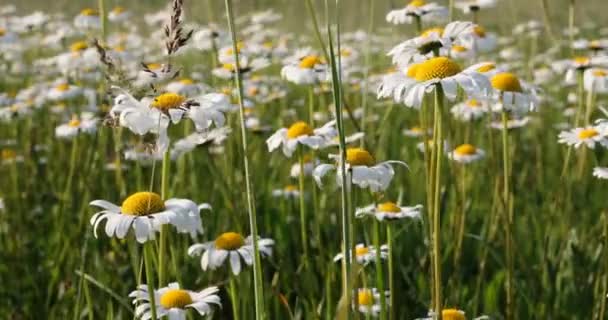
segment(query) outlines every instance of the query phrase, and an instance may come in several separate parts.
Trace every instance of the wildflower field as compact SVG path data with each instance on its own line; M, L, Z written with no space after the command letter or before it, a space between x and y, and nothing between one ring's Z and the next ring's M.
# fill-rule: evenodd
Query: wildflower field
M608 2L602 0L99 0L11 0L0 2L0 319L256 319L453 319L607 319L608 271L608 106Z

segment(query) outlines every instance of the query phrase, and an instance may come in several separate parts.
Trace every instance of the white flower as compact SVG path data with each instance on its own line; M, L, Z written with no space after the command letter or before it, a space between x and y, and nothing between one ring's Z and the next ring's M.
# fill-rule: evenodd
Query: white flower
M98 12L90 8L86 8L81 11L74 19L74 26L78 28L85 29L101 29L101 20Z
M514 129L521 128L525 126L529 123L530 119L529 117L523 117L519 118L511 118L507 120L507 129ZM490 127L494 129L501 130L503 130L504 126L501 120L497 120L499 121L494 121L490 123Z
M363 244L357 244L355 247L355 258L358 263L364 265L375 262L377 255L379 254L381 259L384 260L388 259L388 245L381 245L379 253L375 246L366 246ZM334 262L340 261L343 257L343 253L338 253L334 258Z
M608 179L608 168L606 167L595 167L593 170L593 176L598 178L601 179Z
M491 85L494 90L494 98L498 103L498 107L501 109L520 111L534 110L538 102L536 88L523 82L514 74L507 72L501 72L493 75L490 79Z
M305 145L317 150L324 145L328 139L325 135L326 135L328 131L327 125L317 129L312 129L306 122L299 121L287 128L281 128L266 140L266 144L270 153L282 145L282 150L285 156L290 157L299 145ZM328 124L335 125L333 121Z
M583 144L589 148L594 149L597 143L605 147L608 147L608 141L607 137L608 133L605 126L590 126L588 127L580 128L576 128L566 131L560 132L559 137L559 143L564 143L570 146L575 146L573 147L578 148Z
M583 75L584 83L584 89L587 91L591 91L595 93L608 93L608 69L600 68L591 68L584 71L584 77Z
M155 238L155 232L160 230L161 226L167 224L173 225L181 233L188 233L193 237L204 232L199 212L202 209L212 208L207 204L198 205L191 200L174 198L163 201L158 194L151 192L138 192L129 196L123 201L121 207L104 200L93 200L90 205L104 209L91 217L90 222L93 226L95 238L97 235L97 229L102 221L106 220L105 231L109 237L115 236L120 239L124 239L130 228L134 230L137 241L142 243Z
M381 293L375 288L369 289L365 288L363 289L358 289L356 297L358 304L358 311L364 314L368 314L374 317L378 317L381 311ZM389 291L384 291L386 307L388 307L389 299ZM353 307L356 305L353 303Z
M346 151L346 161L345 168L347 172L346 180L349 180L354 184L362 188L370 188L371 191L376 192L386 190L394 175L394 171L391 164L401 164L407 167L406 163L399 161L386 161L377 164L369 152L360 148L348 148ZM342 187L342 177L341 166L339 163L335 165L331 164L322 164L316 167L312 175L319 186L323 186L322 179L329 171L337 169L336 180L337 185ZM335 155L329 157L336 159L340 158Z
M241 259L249 266L253 264L254 255L253 240L251 236L244 238L241 234L234 232L225 232L220 235L213 241L200 244L195 244L189 247L188 252L189 256L194 256L201 255L202 250L201 263L202 270L215 269L223 265L227 258L229 259L232 272L237 276L241 270ZM262 257L268 257L272 255L272 247L274 244L274 240L265 238L259 238L257 242L260 253Z
M131 12L128 11L124 8L119 6L115 6L108 14L108 20L114 22L124 22L128 21L131 16Z
M484 116L489 110L486 102L482 100L472 99L454 105L450 110L454 117L459 120L467 122L475 120L480 118Z
M321 162L317 159L311 159L310 157L305 155L304 158L304 175L307 176L311 176L315 167ZM290 170L290 176L293 178L298 178L300 174L300 164L298 163L294 163L296 164L293 164Z
M75 116L67 123L62 124L55 128L55 136L59 138L65 138L69 139L72 138L80 133L92 133L96 132L97 126L97 119L94 118L92 114L88 113L89 114L84 114L79 118Z
M368 216L375 217L378 221L391 220L396 220L400 219L409 218L420 219L421 215L422 205L418 205L409 207L405 206L399 206L392 202L385 202L377 205L373 204L360 208L357 208L354 215L358 218L362 218Z
M166 87L166 91L176 93L188 97L193 97L200 93L209 89L209 87L204 84L200 84L189 78L182 78L182 79L175 81L170 82Z
M49 90L47 94L47 98L52 101L65 100L71 99L76 97L82 94L82 88L78 87L79 86L72 85L65 83L61 83L56 85Z
M275 197L282 197L288 199L294 198L298 198L300 196L300 192L298 186L294 185L288 185L281 189L274 189L272 192L272 196Z
M174 282L167 286L154 291L154 299L155 305L151 307L150 298L149 286L146 284L139 285L136 290L130 293L129 297L133 299L133 304L137 305L135 312L135 316L140 319L150 319L152 315L151 309L155 308L157 317L160 318L167 316L169 320L186 320L187 309L195 309L199 315L204 316L212 313L212 304L221 307L220 298L217 294L219 290L217 287L210 287L197 292L188 290L180 289L179 284Z
M291 62L283 67L281 71L281 76L287 80L296 84L314 84L328 79L328 68L325 62L317 55L307 55L300 58L296 61Z
M485 157L485 151L474 146L470 144L462 144L449 153L448 152L448 157L453 160L457 162L466 164L474 162L481 159Z
M424 0L412 0L405 8L393 10L388 13L386 17L386 21L395 24L412 24L418 17L423 21L437 21L446 18L448 14L448 9L445 7L433 2L428 3Z

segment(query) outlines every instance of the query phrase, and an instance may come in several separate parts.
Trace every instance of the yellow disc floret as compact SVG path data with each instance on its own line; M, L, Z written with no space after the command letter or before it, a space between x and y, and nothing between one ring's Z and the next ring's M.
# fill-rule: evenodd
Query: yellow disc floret
M592 128L582 129L578 134L578 138L583 140L592 138L598 135L599 135L599 133L596 129Z
M503 92L522 92L521 84L518 77L511 73L505 72L494 75L491 79L491 83L492 87Z
M476 71L481 73L485 73L489 71L493 70L497 67L492 63L488 63L483 65L479 67L478 67Z
M445 320L466 320L465 314L461 311L456 309L444 309L442 312L442 319Z
M432 58L424 62L419 65L416 71L415 79L420 82L438 78L441 79L452 76L458 74L461 70L460 66L457 63L446 57L435 57L437 58Z
M152 107L165 111L171 109L180 107L184 103L186 99L185 97L175 93L165 93L156 97L152 103Z
M300 60L299 67L305 69L310 69L314 68L317 64L321 64L323 62L322 61L318 56L314 55L309 55Z
M408 6L417 7L421 7L427 4L425 0L413 0L409 2Z
M473 31L478 37L483 38L486 36L486 32L484 28L478 25L474 27Z
M394 203L392 202L385 202L383 203L378 205L378 210L384 212L397 213L401 212L401 208Z
M80 13L80 15L87 16L96 16L98 15L97 11L91 8L84 8Z
M133 194L124 200L121 207L121 211L123 214L139 216L144 216L160 212L165 210L165 205L161 198L157 193L144 191L146 192L138 192Z
M64 92L68 91L70 87L69 84L65 83L63 83L56 86L55 85L55 90L62 92Z
M160 303L163 308L168 309L176 308L183 309L188 305L192 304L193 302L192 298L189 293L185 290L175 289L170 289L161 295L160 299Z
M462 156L468 156L475 155L477 151L476 147L470 144L463 144L454 149L454 153L457 155Z
M369 306L373 305L374 301L374 297L372 291L368 289L363 289L358 292L358 304L361 306Z
M439 27L433 27L435 28L430 28L422 32L421 35L423 37L427 37L431 35L432 33L436 33L441 36L443 34L444 30L443 28Z
M302 121L298 121L289 127L287 133L287 137L290 139L299 138L297 137L308 135L312 135L314 131L313 130L308 124Z
M355 253L357 257L366 255L367 254L370 252L369 248L364 246L357 246L355 249Z
M373 157L367 150L360 148L348 148L346 151L346 162L353 166L372 166L376 163Z
M234 232L226 232L217 237L215 241L215 247L218 249L226 250L230 251L235 250L241 248L244 244L244 239L242 235L238 233Z
M88 44L84 41L78 41L76 42L75 42L70 45L70 51L75 52L79 52L88 48Z
M476 108L481 106L481 104L478 100L474 99L469 99L466 103L467 106L472 108Z

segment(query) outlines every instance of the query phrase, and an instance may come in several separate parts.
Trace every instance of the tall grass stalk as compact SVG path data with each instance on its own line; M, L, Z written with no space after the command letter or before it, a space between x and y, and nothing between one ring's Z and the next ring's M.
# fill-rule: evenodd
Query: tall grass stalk
M159 287L163 287L166 282L166 274L167 270L166 265L169 263L166 261L167 253L167 248L168 226L164 225L161 228L159 239L158 254L158 266L159 264L158 273L159 277L158 281L159 283ZM164 201L168 199L169 185L168 178L169 180L170 164L170 156L169 149L167 146L167 150L164 152L161 171L161 197Z
M435 154L433 196L433 222L432 220L433 228L433 243L434 285L433 289L434 293L434 310L437 314L437 318L441 320L442 316L442 292L441 249L441 214L440 210L441 194L441 174L443 158L443 148L444 150L442 116L444 95L441 85L437 84L435 88L434 103L434 121L436 129L436 134L433 138L434 145L433 150Z
M300 219L301 237L303 253L304 258L303 259L304 265L307 269L308 265L307 261L309 257L308 250L308 233L307 229L306 208L304 193L305 191L305 174L304 169L305 165L304 160L304 153L303 146L299 146L298 154L300 171L299 174L299 203Z
M143 251L144 255L144 260L146 277L146 281L148 288L150 306L151 314L151 320L157 320L157 313L155 299L154 278L153 261L152 263L153 255L153 246L152 242L148 241L144 245Z
M247 207L254 251L254 264L253 262L254 282L255 315L256 320L264 319L264 303L263 288L261 268L261 262L258 243L258 235L257 222L254 201L254 196L251 184L251 180L249 168L248 147L247 134L246 130L242 79L240 71L239 51L237 45L238 42L235 27L232 0L225 0L226 14L232 43L235 67L235 82L237 89L241 134L241 140L243 161L247 199Z
M508 116L507 112L503 110L502 115L502 142L503 164L503 205L505 224L505 238L506 260L507 267L506 274L506 319L510 320L514 319L513 309L514 311L513 278L513 247L512 238L512 233L513 219L510 211L510 178L509 149L508 126Z

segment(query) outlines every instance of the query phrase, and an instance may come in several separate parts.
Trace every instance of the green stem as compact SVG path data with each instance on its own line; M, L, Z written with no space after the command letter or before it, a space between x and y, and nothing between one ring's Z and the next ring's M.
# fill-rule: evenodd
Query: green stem
M309 88L308 93L308 101L309 123L313 128L314 126L314 87L312 84Z
M101 31L102 39L105 41L107 34L107 16L106 11L105 0L98 0L98 8L101 25Z
M502 120L503 128L502 132L503 158L503 199L505 223L506 244L506 259L507 263L506 286L506 320L513 320L513 263L512 240L512 219L509 208L510 196L509 152L508 125L508 116L506 111L502 111Z
M152 243L149 241L144 244L144 258L146 277L146 281L148 288L151 315L151 320L157 320L157 315L155 299L154 280L154 274L152 258L153 253L152 250L153 250Z
M316 15L315 9L311 1L312 0L306 0L305 3L311 19L312 21L313 26L315 35L320 46L327 61L328 59L329 61L329 55L326 48L321 35L318 22Z
M443 160L443 134L442 125L443 91L441 85L437 85L435 89L435 103L434 118L437 133L434 137L435 165L435 169L433 197L433 234L434 278L434 309L438 316L438 320L442 319L442 288L441 259L441 216L440 209L441 187L441 168Z
M308 233L307 229L306 216L306 208L304 194L304 182L305 178L304 171L304 162L303 147L299 145L298 150L300 171L299 176L299 204L300 218L301 238L303 250L304 257L303 261L306 268L309 255L308 254Z
M232 311L233 315L232 319L237 320L241 319L240 318L239 309L239 301L237 297L238 295L237 296L236 276L231 276L229 281L229 285L231 287L229 288L232 307Z
M166 260L167 256L166 252L167 250L166 246L167 246L168 229L166 225L162 225L160 232L159 240L158 259L158 263L159 287L163 287L166 282L166 269L167 262ZM170 155L168 149L164 154L162 163L161 176L161 197L165 202L168 197L169 185L168 181L170 168Z
M395 320L395 297L396 291L395 293L394 278L394 267L393 262L394 264L393 249L393 237L392 226L390 222L386 226L386 231L388 251L388 271L389 293L389 320Z
M376 219L374 219L373 234L373 239L376 252L375 258L376 270L376 285L380 294L380 304L381 306L380 319L387 319L386 312L386 299L384 285L383 267L382 266L380 245L380 230L379 221Z
M226 13L232 42L235 65L235 83L237 88L241 131L241 140L243 156L243 162L245 177L245 183L247 198L247 207L254 252L254 262L253 266L254 276L254 289L255 309L256 319L260 320L265 318L262 276L261 269L261 262L258 243L258 234L253 192L251 182L251 178L249 170L248 148L247 135L245 123L245 117L242 80L240 69L239 53L237 46L237 41L232 4L232 0L225 0Z

